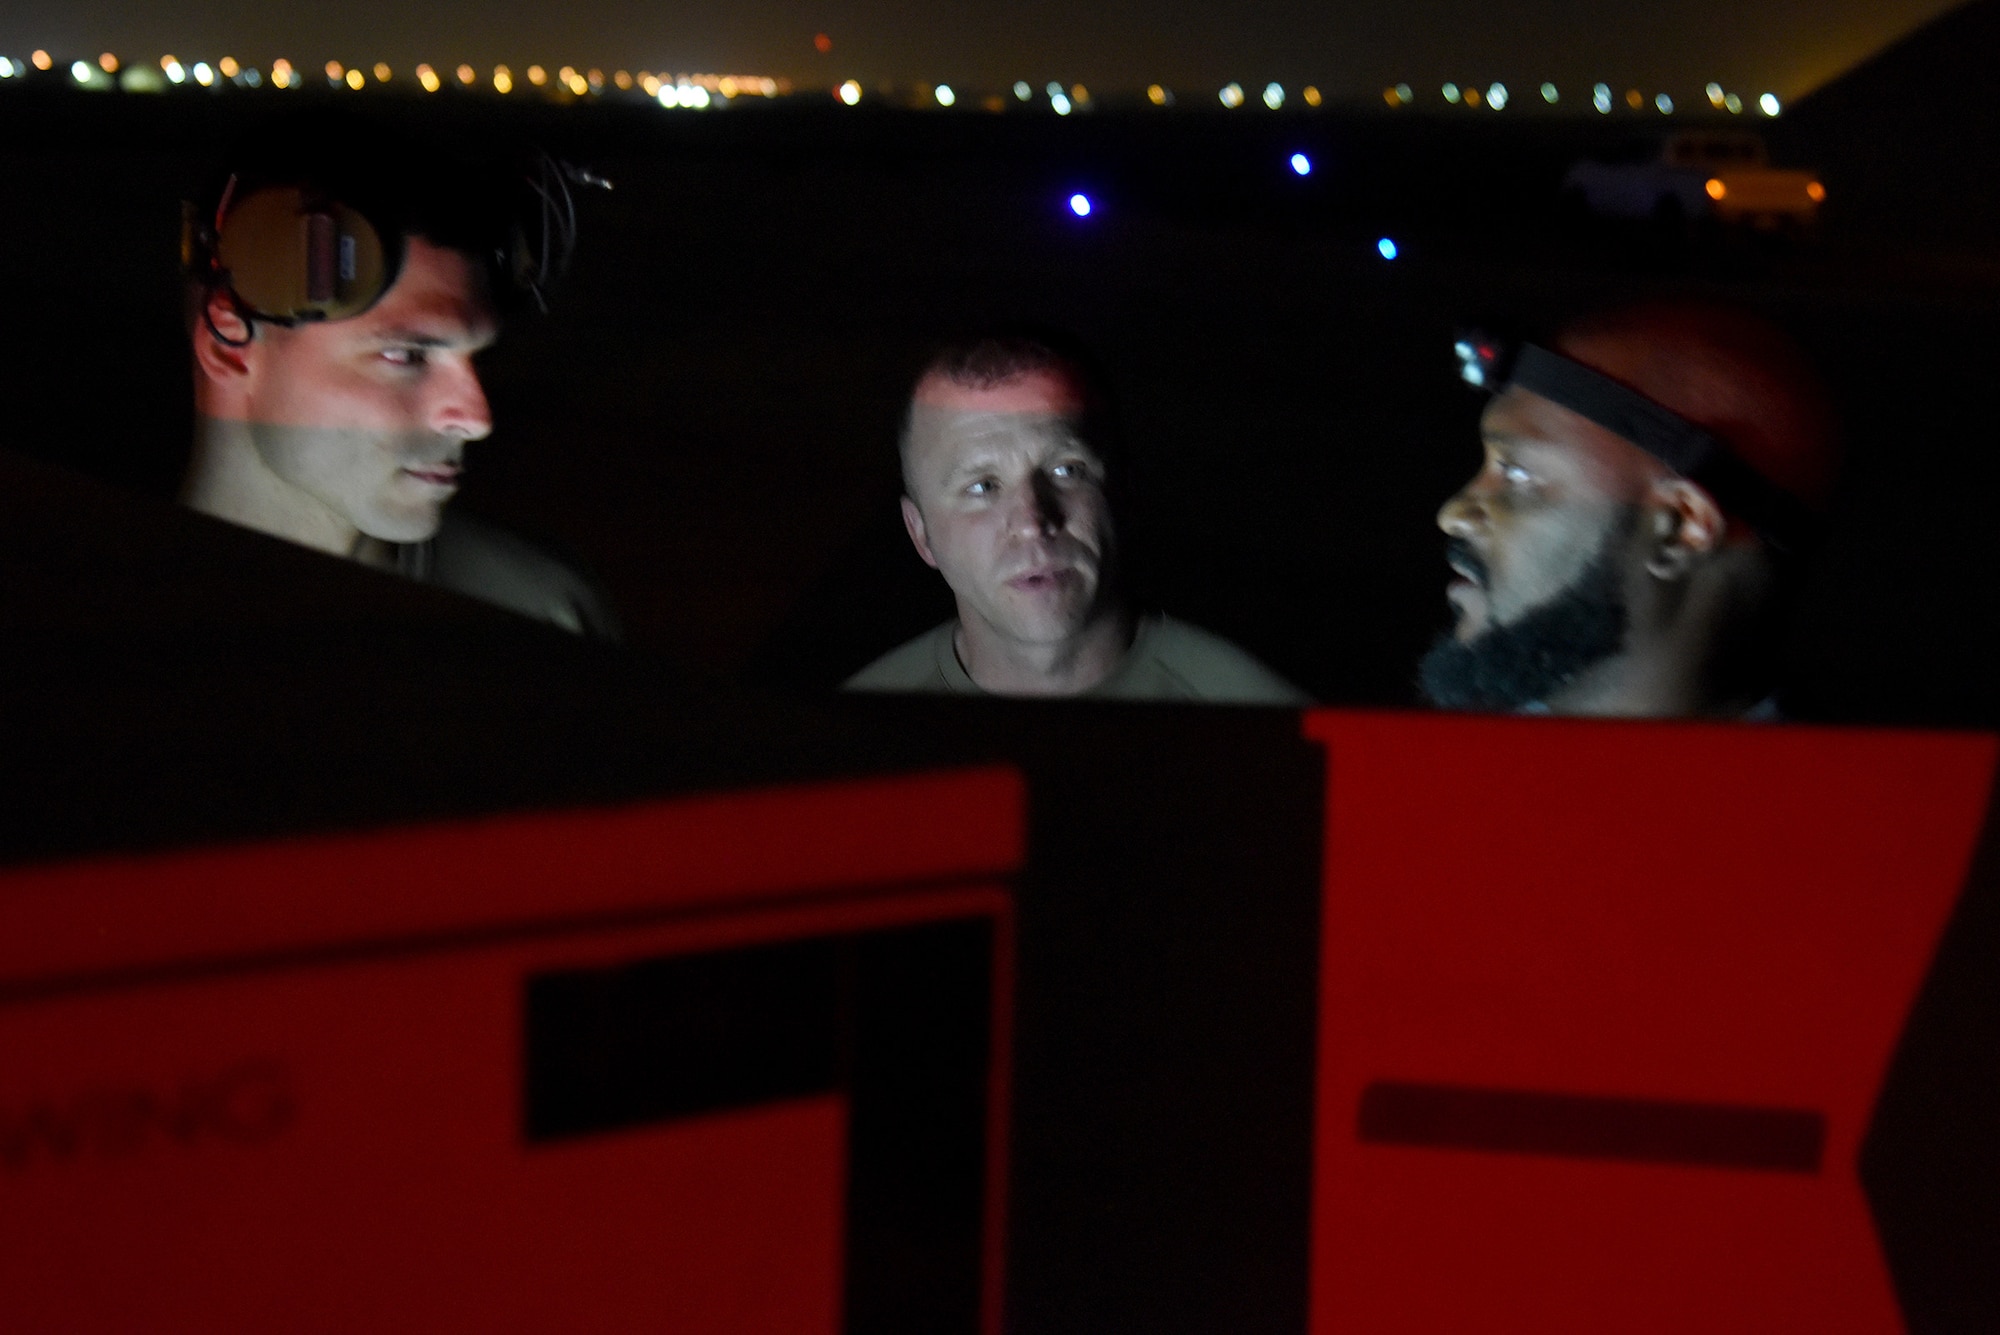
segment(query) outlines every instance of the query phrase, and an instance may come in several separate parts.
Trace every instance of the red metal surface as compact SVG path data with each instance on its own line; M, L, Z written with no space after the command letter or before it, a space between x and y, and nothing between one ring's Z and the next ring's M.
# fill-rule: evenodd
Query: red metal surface
M1854 1164L1887 1060L1968 866L1994 773L1994 738L1773 728L1317 714L1305 721L1329 762L1312 1256L1312 1331L1895 1331L1902 1327ZM1801 1115L1824 1129L1815 1171L1799 1171ZM1375 1126L1362 1138L1364 1095L1372 1086Z
M694 799L612 812L577 812L18 871L0 878L0 1312L6 1331L416 1330L834 1332L841 1320L847 1098L833 1092L556 1144L522 1144L522 980L529 974L980 915L997 922L996 1013L1002 1041L1011 981L1010 897L997 883L1021 858L1022 787L1009 771L982 771ZM985 1329L997 1335L1002 1205L998 1162L989 1168ZM995 1063L989 1129L995 1152L1004 1142L1005 1063Z

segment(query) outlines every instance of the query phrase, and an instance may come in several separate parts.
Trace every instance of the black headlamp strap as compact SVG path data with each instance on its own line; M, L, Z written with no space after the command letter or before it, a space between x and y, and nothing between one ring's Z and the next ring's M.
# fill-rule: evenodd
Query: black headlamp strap
M1622 384L1574 360L1532 344L1522 345L1507 382L1553 401L1649 453L1677 473L1707 489L1719 504L1749 522L1775 549L1797 551L1811 540L1817 523L1804 504L1760 474L1714 435Z

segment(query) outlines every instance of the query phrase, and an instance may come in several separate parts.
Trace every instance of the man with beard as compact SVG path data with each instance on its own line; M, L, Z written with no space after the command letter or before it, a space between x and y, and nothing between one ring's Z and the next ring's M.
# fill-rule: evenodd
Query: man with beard
M906 529L919 557L941 573L956 598L958 616L887 654L847 681L847 689L884 692L1201 701L1213 703L1303 705L1309 698L1234 645L1192 625L1133 609L1121 586L1111 490L1114 480L1104 405L1077 361L1035 340L995 337L951 347L932 360L915 387L901 442L905 494L900 504Z
M1698 304L1649 304L1573 324L1549 349L1527 345L1500 384L1497 348L1477 337L1459 343L1469 382L1499 391L1481 417L1485 464L1437 515L1455 577L1447 594L1458 620L1422 660L1419 684L1428 701L1444 708L1606 716L1773 716L1779 625L1833 478L1833 419L1824 390L1800 351L1775 328L1740 312Z
M181 500L193 509L300 545L467 594L580 634L614 635L614 624L596 591L576 573L509 535L445 511L466 467L466 447L492 431L491 412L473 359L497 336L509 229L502 177L459 170L346 125L305 127L247 156L211 204L192 215L185 250L194 286L191 326L197 422Z

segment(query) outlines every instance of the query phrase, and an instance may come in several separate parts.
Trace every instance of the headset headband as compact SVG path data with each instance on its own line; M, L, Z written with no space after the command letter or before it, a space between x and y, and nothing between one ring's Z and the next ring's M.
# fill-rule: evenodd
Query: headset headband
M228 292L245 320L282 324L351 318L366 311L393 285L402 265L406 233L423 230L421 222L409 227L397 216L398 189L379 180L374 190L349 191L330 179L230 176L209 219L189 207L184 225L183 260L189 272L211 288ZM610 190L608 180L539 152L519 173L493 172L456 203L491 214L488 224L473 229L480 241L462 247L482 260L492 282L491 295L503 312L525 306L546 313L553 289L566 272L574 251L577 224L572 185ZM439 236L439 243L457 246L459 238Z
M1466 382L1495 393L1510 384L1549 399L1643 450L1711 494L1724 509L1743 518L1776 550L1790 554L1810 544L1816 536L1818 520L1802 502L1758 471L1720 438L1637 391L1579 362L1534 344L1523 344L1502 379L1498 345L1493 340L1470 335L1455 344Z

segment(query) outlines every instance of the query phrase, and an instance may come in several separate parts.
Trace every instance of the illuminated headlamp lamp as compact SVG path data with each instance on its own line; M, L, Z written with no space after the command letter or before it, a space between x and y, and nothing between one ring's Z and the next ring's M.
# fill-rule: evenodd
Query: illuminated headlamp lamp
M1703 487L1723 509L1747 522L1774 550L1796 553L1815 540L1818 523L1811 511L1791 494L1764 476L1719 437L1627 386L1579 362L1530 342L1513 351L1500 341L1479 333L1462 334L1454 343L1464 382L1493 394L1513 385L1552 401L1645 451L1681 476Z
M1503 346L1497 341L1478 332L1460 335L1453 346L1460 365L1460 374L1465 383L1479 389L1496 392L1503 386L1505 377L1502 361Z

